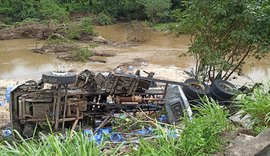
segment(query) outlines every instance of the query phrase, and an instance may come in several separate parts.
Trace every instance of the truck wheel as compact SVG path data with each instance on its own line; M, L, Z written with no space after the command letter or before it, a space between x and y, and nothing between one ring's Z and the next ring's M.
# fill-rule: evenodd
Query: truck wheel
M195 79L187 79L184 83L183 90L186 95L190 98L194 98L189 100L199 99L204 96L208 96L210 93L210 88L204 83L202 83Z
M211 94L215 96L221 98L219 99L228 100L232 98L232 97L236 95L237 91L237 89L234 85L227 81L223 80L216 80L212 83L211 88L211 92L212 92Z
M30 123L26 123L25 122L24 127L22 131L22 136L25 138L29 138L33 136L35 127L34 124Z
M77 78L76 74L75 74L71 72L57 71L53 71L55 72L51 72L44 74L42 74L42 80L44 83L55 84L61 84L59 85L67 84L71 84L75 83Z

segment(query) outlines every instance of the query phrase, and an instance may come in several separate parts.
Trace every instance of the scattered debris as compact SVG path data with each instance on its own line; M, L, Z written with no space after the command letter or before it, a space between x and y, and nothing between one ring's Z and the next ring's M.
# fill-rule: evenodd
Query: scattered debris
M2 134L4 138L8 138L12 136L12 130L9 128L2 130Z

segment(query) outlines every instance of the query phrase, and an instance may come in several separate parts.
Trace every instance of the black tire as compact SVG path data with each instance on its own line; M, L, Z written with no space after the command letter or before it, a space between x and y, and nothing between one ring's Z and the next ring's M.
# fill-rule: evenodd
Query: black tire
M204 83L202 83L195 79L187 79L184 83L183 88L183 92L184 90L185 95L193 99L199 99L205 96L209 96L210 94L210 90L209 86Z
M202 103L200 99L193 99L195 98L188 96L190 95L184 95L186 96L188 101L191 105L191 107L194 105L198 105Z
M35 127L33 123L26 123L25 122L24 127L22 131L22 136L25 138L31 138L33 136Z
M237 91L237 89L234 85L227 81L223 80L216 80L212 83L211 88L211 92L214 92L211 94L214 94L224 100L229 100L236 95Z
M224 99L221 97L215 94L215 91L214 93L210 87L210 92L211 90L210 94L211 98L212 98L221 105L223 105L227 107L230 105L232 105L232 101L229 99Z
M42 80L44 83L57 84L63 85L66 84L71 84L75 83L77 78L76 74L69 72L62 72L56 71L58 72L50 72L42 75Z

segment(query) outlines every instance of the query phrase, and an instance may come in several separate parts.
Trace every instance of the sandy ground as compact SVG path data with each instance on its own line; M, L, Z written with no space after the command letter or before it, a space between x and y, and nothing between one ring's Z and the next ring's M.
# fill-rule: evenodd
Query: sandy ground
M0 127L1 129L6 127L8 125L9 121L9 104L6 100L6 95L5 97L6 92L6 88L9 86L14 86L18 84L22 83L26 80L22 78L23 79L17 80L1 80L0 78L0 102L2 105L0 107Z
M173 67L164 67L157 65L149 64L144 62L139 65L137 64L131 64L123 66L120 66L121 70L126 73L135 73L136 70L141 70L141 74L142 76L146 76L146 74L142 71L152 72L156 73L155 74L154 78L158 78L161 79L174 81L181 82L185 81L189 76L182 70L179 68ZM5 104L4 106L0 106L0 128L5 127L9 122L9 104L6 102L5 95L6 90L7 86L11 85L14 86L25 82L29 79L23 78L19 78L21 79L8 80L0 79L0 102L4 102ZM34 79L38 80L39 78L35 77ZM131 67L133 69L127 69Z

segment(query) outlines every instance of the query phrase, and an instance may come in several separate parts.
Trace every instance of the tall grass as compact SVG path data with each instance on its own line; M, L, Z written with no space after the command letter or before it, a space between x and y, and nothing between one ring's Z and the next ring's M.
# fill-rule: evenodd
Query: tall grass
M37 139L32 139L27 141L22 139L22 142L18 143L19 142L12 142L10 143L6 141L0 145L0 155L25 156L90 156L103 155L102 152L102 148L103 150L106 145L105 141L98 145L96 142L89 140L88 136L80 132L74 132L72 138L68 133L66 136L61 134L53 134L47 135L41 134L40 139L36 140ZM114 152L119 149L115 148L115 149L111 151Z
M253 92L250 96L245 96L241 99L241 103L242 103L240 106L243 111L244 111L243 114L244 115L248 114L249 115L252 122L254 122L253 126L254 130L258 132L258 133L262 130L270 126L270 85L269 83L262 86L256 87Z
M228 114L228 111L226 111L213 101L206 100L205 104L200 106L196 106L195 108L198 112L191 121L188 117L184 117L183 121L184 127L183 132L181 133L179 138L173 137L169 137L164 128L159 128L159 132L163 135L154 140L142 140L139 145L140 148L137 150L136 155L191 155L189 156L198 155L208 155L216 152L221 149L222 141L218 134L225 131L230 128L230 123L227 118Z

